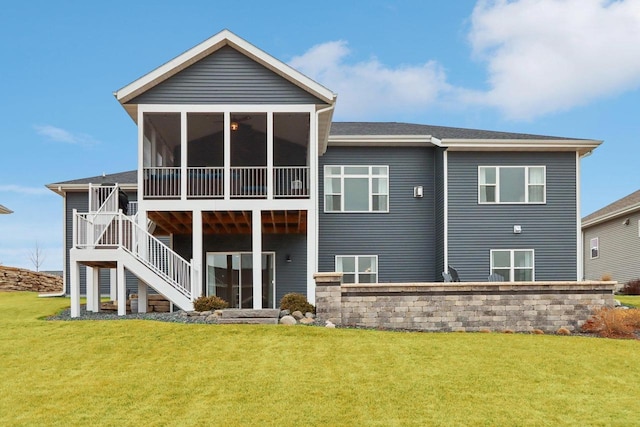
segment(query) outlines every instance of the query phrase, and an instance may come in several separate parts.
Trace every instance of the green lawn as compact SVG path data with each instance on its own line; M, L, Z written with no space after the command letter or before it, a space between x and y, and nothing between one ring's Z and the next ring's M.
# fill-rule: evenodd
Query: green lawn
M615 295L615 298L623 304L632 307L636 307L640 308L640 296L636 295Z
M414 333L308 327L173 324L141 320L113 321L46 321L37 319L69 305L67 299L40 299L29 293L0 293L0 425L119 425L322 426L365 425L394 426L457 425L504 426L519 425L637 425L640 387L640 341L516 334Z

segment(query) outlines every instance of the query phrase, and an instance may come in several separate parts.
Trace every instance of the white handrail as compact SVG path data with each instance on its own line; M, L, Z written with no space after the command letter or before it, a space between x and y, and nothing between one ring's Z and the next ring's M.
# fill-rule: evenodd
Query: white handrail
M119 247L128 252L154 272L160 276L180 293L191 299L191 285L192 265L166 245L142 228L129 217L120 212L116 214L108 213L76 213L74 224L74 248L110 248Z

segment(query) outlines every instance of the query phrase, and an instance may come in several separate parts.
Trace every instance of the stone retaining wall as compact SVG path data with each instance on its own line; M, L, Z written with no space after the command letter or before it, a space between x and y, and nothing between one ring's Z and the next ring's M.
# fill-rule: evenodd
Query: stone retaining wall
M0 290L7 291L29 291L41 293L60 293L63 289L63 282L61 277L53 275L17 268L4 266L0 266Z
M318 273L316 277L316 313L321 320L329 320L338 325L433 331L470 331L493 330L531 331L535 329L552 332L562 327L576 331L592 313L595 308L614 305L613 292L617 282L544 282L456 283L374 284L363 285L341 284L341 273Z

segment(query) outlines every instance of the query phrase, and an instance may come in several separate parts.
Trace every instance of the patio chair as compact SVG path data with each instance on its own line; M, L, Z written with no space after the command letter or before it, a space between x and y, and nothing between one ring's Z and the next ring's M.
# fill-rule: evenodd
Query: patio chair
M504 282L505 280L503 276L502 275L495 273L493 273L488 276L488 282Z
M450 276L451 275L453 283L454 282L460 282L460 280L457 270L450 266L448 267L449 271Z

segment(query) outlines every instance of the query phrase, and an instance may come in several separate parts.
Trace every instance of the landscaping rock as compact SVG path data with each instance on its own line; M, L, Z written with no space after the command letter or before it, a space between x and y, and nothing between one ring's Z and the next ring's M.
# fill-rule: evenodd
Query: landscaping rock
M297 310L290 314L297 320L301 320L300 319L304 318L304 315L301 313L302 312Z
M204 317L207 317L211 315L212 313L212 311L208 310L209 311L204 311L200 312L200 315Z
M306 317L305 317L301 319L300 318L299 323L304 324L311 324L315 323L315 319Z
M330 328L335 328L336 326L332 322L327 320L326 323L325 327Z
M280 318L279 323L285 325L293 325L297 324L297 323L296 319L292 316L291 315L287 315Z
M310 318L315 319L316 315L310 312L306 312L305 315L306 318Z
M286 309L285 310L281 310L280 315L280 317L283 317L287 315L290 315L290 310Z
M219 318L217 317L220 317L215 314L211 314L207 316L205 320L208 322L214 322Z

